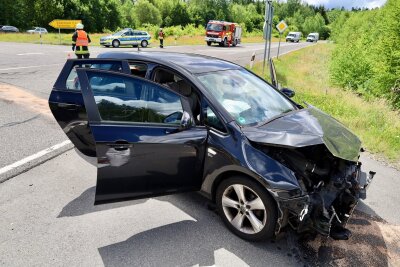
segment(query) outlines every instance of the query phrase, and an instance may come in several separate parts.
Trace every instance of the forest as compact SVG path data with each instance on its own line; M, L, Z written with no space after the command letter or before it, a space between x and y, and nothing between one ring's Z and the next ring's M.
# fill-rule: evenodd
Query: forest
M209 19L239 22L246 32L261 32L264 22L265 0L0 0L0 25L12 25L24 30L28 29L34 26L48 27L48 23L54 19L81 19L85 25L87 32L108 32L127 27L141 28L147 25L153 25L165 27L172 26L185 26L190 25L196 28L204 28ZM275 8L274 19L274 24L284 19L290 26L289 30L301 31L305 34L311 32L319 32L323 40L329 37L330 30L328 26L337 15L337 11L328 11L322 6L313 6L302 3L301 0L288 0L287 2L277 1L273 2Z

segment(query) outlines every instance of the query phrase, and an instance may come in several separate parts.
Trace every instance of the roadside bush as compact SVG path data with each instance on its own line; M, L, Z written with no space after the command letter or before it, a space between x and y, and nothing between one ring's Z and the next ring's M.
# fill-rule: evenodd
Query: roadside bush
M400 109L400 19L400 0L389 0L381 9L375 10L347 13L343 13L340 17L336 19L332 26L332 38L337 44L332 56L331 67L331 79L336 84L356 91L366 97L382 97L390 100L395 108Z

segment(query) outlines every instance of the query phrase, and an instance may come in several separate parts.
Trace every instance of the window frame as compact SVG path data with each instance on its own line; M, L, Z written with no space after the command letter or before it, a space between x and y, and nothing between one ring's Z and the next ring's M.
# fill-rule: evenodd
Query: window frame
M218 113L219 112L215 112L215 108L210 105L208 101L203 98L202 97L201 112L200 117L201 115L200 121L201 125L207 128L208 130L216 132L218 134L225 136L229 135L229 133L226 125ZM224 131L219 130L212 126L206 124L207 112L207 108L210 108L217 118L221 123L224 129Z
M122 67L122 71L120 72L114 72L117 73L131 73L128 60L116 59L109 59L98 58L94 59L68 59L62 70L53 87L53 90L68 92L73 93L81 93L81 90L67 89L66 87L66 83L69 76L73 68L77 65L81 64L85 64L86 61L88 65L89 64L110 64L114 62L120 62Z
M168 91L173 94L179 97L181 104L183 112L188 112L192 118L193 116L188 101L185 97L167 87L148 79L133 75L124 73L118 73L110 71L97 69L77 68L78 76L81 81L82 71L85 78L81 83L82 93L90 102L87 107L88 111L89 119L91 124L114 125L127 125L146 126L150 126L168 128L178 128L181 126L178 124L174 124L151 122L142 122L120 121L103 120L100 115L100 113L94 97L93 91L90 85L88 77L86 72L98 72L107 74L120 76L122 78L132 79L136 79L146 83L149 83L156 86ZM92 116L89 115L91 112Z

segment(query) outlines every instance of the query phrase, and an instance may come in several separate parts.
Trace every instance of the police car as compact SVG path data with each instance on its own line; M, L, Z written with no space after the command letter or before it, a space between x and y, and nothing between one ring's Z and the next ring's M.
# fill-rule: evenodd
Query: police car
M106 47L111 47L109 46L118 47L122 45L128 45L146 47L149 45L151 37L148 33L149 32L144 31L134 30L130 28L127 28L108 36L102 37L100 39L100 44Z

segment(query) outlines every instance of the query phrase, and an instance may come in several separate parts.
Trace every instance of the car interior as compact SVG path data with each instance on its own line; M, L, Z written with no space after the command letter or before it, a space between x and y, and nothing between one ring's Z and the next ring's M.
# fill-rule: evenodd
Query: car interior
M162 69L156 69L152 79L157 83L161 84L180 94L184 96L188 99L191 109L193 115L197 124L199 123L200 107L200 103L198 95L189 83L177 75L169 71Z

